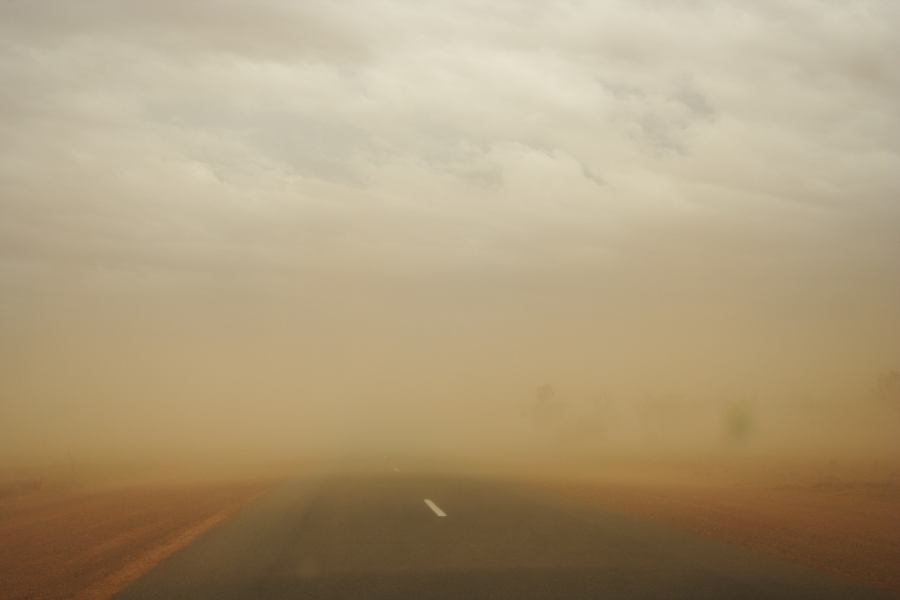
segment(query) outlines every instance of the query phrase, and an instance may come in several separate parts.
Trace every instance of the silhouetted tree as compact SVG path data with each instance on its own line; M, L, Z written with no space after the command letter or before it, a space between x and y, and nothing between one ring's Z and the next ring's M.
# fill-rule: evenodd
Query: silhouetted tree
M745 401L731 403L726 409L724 420L725 432L728 439L734 442L740 442L749 438L753 433L755 424L750 403Z
M559 420L564 411L565 404L557 398L554 388L551 384L544 384L539 386L536 390L531 412L534 419L540 424L554 423Z
M895 406L900 407L900 373L896 370L889 370L879 375L876 382L875 389L876 398L881 401Z

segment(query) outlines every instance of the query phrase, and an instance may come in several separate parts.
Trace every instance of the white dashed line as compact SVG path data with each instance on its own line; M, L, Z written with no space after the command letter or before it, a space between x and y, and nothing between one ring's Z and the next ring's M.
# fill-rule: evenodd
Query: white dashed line
M424 499L424 503L439 517L447 517L446 513L437 506L432 500L428 499Z

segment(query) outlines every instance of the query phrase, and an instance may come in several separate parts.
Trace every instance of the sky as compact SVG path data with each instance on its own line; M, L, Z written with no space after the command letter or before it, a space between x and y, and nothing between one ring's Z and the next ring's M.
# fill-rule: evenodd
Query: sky
M861 405L879 374L900 367L900 66L900 5L891 0L417 2L192 0L179 2L6 0L0 7L0 435L6 454L50 456L170 448L210 451L224 445L278 452L366 443L402 448L503 448L544 435L530 414L539 385L551 385L573 431L640 432L647 439L646 409L669 398L711 445L722 407L739 401L783 411L821 404Z

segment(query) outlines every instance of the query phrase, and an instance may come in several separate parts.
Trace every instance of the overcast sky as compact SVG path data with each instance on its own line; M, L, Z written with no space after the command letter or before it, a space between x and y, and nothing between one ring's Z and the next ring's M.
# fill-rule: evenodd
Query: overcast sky
M189 346L198 356L256 338L256 350L227 350L223 364L255 364L260 379L295 371L302 356L320 377L342 379L345 369L390 397L454 378L468 386L518 376L523 390L547 380L593 385L598 368L608 380L762 385L775 369L813 374L841 364L858 379L900 363L900 4L892 0L626 1L471 2L211 0L173 2L7 0L0 5L0 328L19 378L2 392L18 416L63 393L40 382L59 369L94 390L105 376L70 364L86 347L97 365L119 360L125 330L143 362L156 364ZM124 378L158 381L132 365ZM418 372L418 385L396 382L405 370ZM483 365L501 356L496 377Z

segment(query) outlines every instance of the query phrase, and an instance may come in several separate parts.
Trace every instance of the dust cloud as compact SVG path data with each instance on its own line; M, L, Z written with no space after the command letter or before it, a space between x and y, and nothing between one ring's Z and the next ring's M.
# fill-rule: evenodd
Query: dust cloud
M756 4L752 7L706 2L523 3L490 9L464 4L234 2L143 3L94 1L64 6L39 2L6 3L0 10L0 453L5 468L204 464L224 468L351 457L380 460L423 459L562 467L636 460L681 460L689 464L765 461L884 461L900 460L900 211L900 80L890 58L900 54L894 2Z
M678 303L659 289L611 302L609 291L537 282L520 288L478 284L406 281L391 290L358 288L293 292L289 299L266 299L230 290L208 297L139 297L60 300L6 329L3 366L4 454L8 459L87 463L115 460L216 461L219 465L355 455L401 460L422 457L498 460L603 460L615 457L683 456L691 460L780 456L842 460L861 455L897 459L898 375L876 370L879 346L877 314L855 321L837 314L765 314L748 299L738 305L689 296Z

